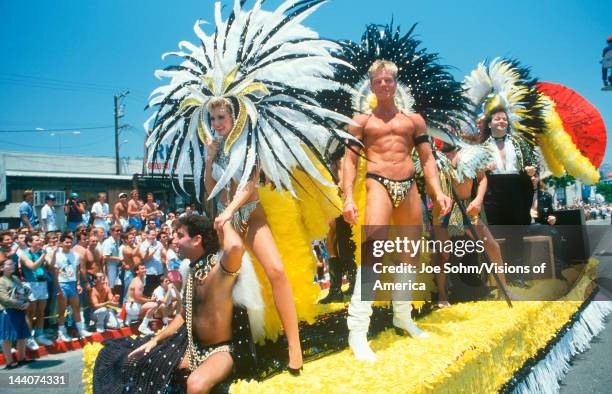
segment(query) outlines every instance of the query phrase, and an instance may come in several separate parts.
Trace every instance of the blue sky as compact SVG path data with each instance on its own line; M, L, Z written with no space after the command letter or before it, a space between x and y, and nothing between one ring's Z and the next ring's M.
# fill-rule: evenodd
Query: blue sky
M131 91L125 100L125 116L121 121L132 126L121 134L121 156L143 156L144 129L142 125L149 113L143 110L150 91L161 84L153 75L154 70L173 63L172 57L161 61L161 53L176 50L179 40L196 41L192 28L196 19L212 20L213 0L169 2L156 0L56 1L31 1L1 0L0 49L3 60L0 64L0 150L63 153L114 156L113 128L85 129L113 125L113 94L126 90ZM349 0L331 0L304 22L326 38L358 40L367 23L388 23L392 18L406 30L415 22L419 23L416 32L427 48L440 53L445 63L455 67L453 73L460 81L481 60L498 56L513 57L528 65L540 80L561 83L579 92L599 109L609 130L612 123L612 92L601 92L599 59L607 36L612 35L612 9L606 0L584 2L560 0L475 1ZM7 133L6 130L24 130L37 128L47 130L30 133ZM273 8L280 0L269 0L265 8ZM612 163L612 154L608 149L604 162ZM70 130L50 135L53 128Z

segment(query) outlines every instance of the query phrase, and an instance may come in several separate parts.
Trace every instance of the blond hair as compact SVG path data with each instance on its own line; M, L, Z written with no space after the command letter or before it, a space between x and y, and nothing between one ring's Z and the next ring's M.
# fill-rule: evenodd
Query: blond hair
M373 63L368 70L368 75L371 80L375 73L384 69L388 70L392 75L394 79L397 77L398 69L397 65L391 61L379 59L373 62Z
M233 110L231 102L226 98L222 97L216 97L208 101L207 105L207 109L209 113L216 109L224 109L229 112L229 114L233 116Z

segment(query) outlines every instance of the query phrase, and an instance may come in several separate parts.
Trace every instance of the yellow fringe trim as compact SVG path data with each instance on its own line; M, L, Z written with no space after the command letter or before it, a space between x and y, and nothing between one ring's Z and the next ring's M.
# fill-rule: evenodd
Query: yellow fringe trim
M545 116L547 126L543 134L539 139L540 144L544 158L554 176L563 176L563 169L570 175L588 185L592 185L598 182L600 176L598 171L588 158L583 156L570 137L564 130L562 121L555 109L555 103L546 96L544 96L548 104Z
M261 382L240 380L234 383L230 388L231 393L264 393L275 392L292 393L327 392L341 388L344 393L375 392L431 393L470 392L496 393L523 365L550 341L580 307L585 299L593 289L593 281L596 275L597 261L592 258L582 276L564 300L515 302L511 310L502 301L486 301L458 304L446 309L436 311L418 321L419 326L430 334L430 338L418 339L397 336L392 329L387 330L369 342L376 353L379 361L374 365L357 362L349 349L305 364L302 376L297 379L285 373ZM84 348L83 384L85 393L92 394L92 375L96 357L103 346L99 343L89 343ZM559 285L555 281L551 281L554 287Z
M92 342L87 344L83 348L83 356L84 364L82 376L82 381L85 394L93 394L93 372L95 364L96 359L100 351L104 346L100 343L96 342Z
M418 339L397 336L390 328L369 342L379 358L376 364L361 363L356 361L349 349L305 364L302 377L295 378L285 373L261 382L249 381L237 381L230 388L230 393L266 393L275 392L292 393L329 392L341 388L343 393L371 392L376 393L400 392L405 393L435 393L468 392L495 393L532 357L550 341L578 309L584 301L570 301L584 298L589 292L596 265L593 261L587 269L588 273L563 301L541 301L515 302L512 310L502 301L487 301L458 304L446 309L436 311L418 321L419 326L430 334L430 338Z
M358 216L359 224L352 227L352 239L355 243L356 247L355 256L356 263L358 267L361 265L361 227L364 223L366 200L366 188L365 184L367 168L367 164L366 160L360 157L358 161L356 177L353 190L353 198L358 210Z

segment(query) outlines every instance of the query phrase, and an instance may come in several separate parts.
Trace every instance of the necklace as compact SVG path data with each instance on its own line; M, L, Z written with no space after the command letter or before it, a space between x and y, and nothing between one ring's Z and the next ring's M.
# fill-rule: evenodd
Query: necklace
M218 262L218 258L216 254L212 254L207 256L207 258L203 258L196 261L190 264L190 268L192 269L193 274L199 281L203 281L207 278L208 274L214 266Z
M193 281L194 277L201 282L205 280L214 266L218 262L218 258L216 254L211 254L205 259L203 258L195 262L190 264L191 274L187 282L186 293L186 299L187 303L186 308L186 321L188 329L188 347L189 367L192 372L200 365L199 354L195 346L193 336Z

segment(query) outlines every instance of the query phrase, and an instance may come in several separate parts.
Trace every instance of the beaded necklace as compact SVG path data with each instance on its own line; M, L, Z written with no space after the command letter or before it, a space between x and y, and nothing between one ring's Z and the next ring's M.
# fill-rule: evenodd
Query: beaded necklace
M205 259L201 259L191 264L191 273L188 280L186 290L186 301L187 299L186 313L188 332L188 345L189 367L191 371L194 371L208 355L201 356L194 343L193 332L193 281L194 277L200 282L205 281L209 273L218 261L218 256L215 254L209 256Z

